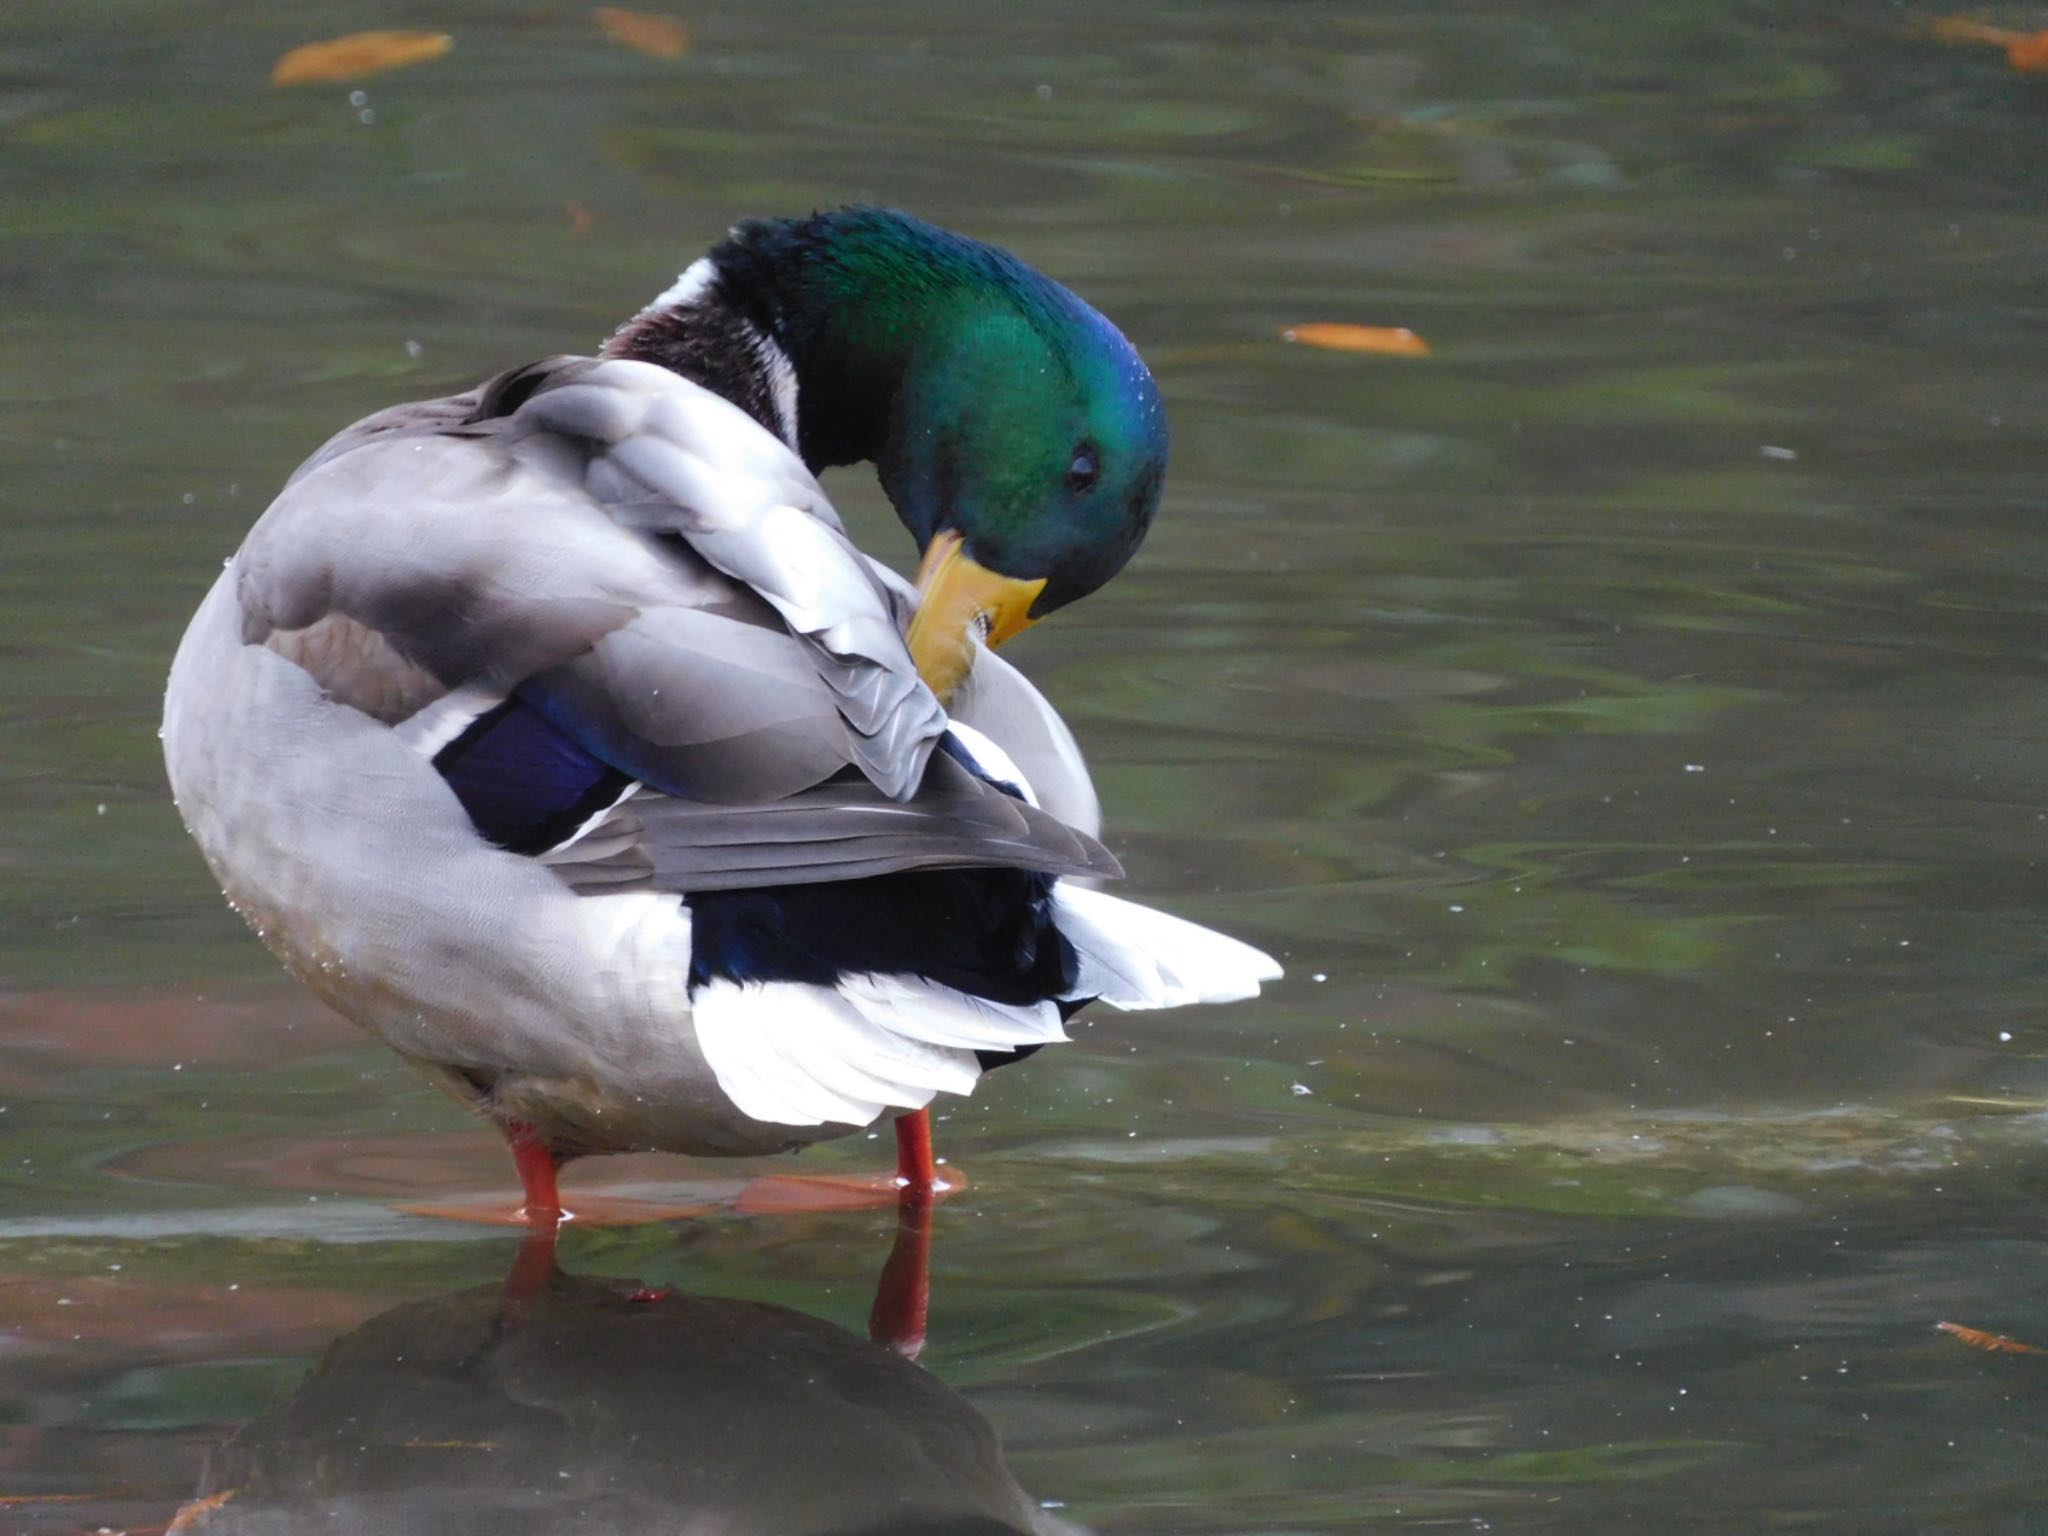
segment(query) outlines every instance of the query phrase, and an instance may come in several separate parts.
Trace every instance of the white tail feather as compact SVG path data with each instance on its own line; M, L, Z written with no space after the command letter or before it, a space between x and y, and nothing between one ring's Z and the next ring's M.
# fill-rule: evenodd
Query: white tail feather
M1063 1042L1066 1038L1055 1004L1008 1005L969 995L919 977L871 974L844 977L839 984L840 993L877 1023L901 1035L937 1045L976 1049L1009 1050L1023 1045Z
M1265 953L1220 933L1147 907L1062 881L1054 888L1055 924L1074 946L1081 964L1074 996L1093 997L1121 1009L1148 1009L1237 1000L1258 995L1260 982L1278 979L1282 968Z
M696 1036L720 1087L739 1109L755 1119L780 1125L871 1124L889 1111L923 1108L939 1091L966 1095L981 1074L976 1049L1007 1050L1066 1039L1054 1004L1008 1005L975 998L914 976L859 975L846 977L836 988L794 982L744 983L715 981L698 989L691 1002Z
M692 1000L693 1023L700 1046L721 1088L741 1111L758 1120L786 1125L871 1124L888 1109L922 1109L939 1089L965 1094L978 1076L978 1064L969 1052L928 1045L883 1029L829 987L789 982L740 984L716 981L698 989Z
M695 1033L721 1089L747 1115L768 1123L869 1125L891 1111L921 1109L939 1092L967 1094L980 1076L977 1050L1008 1051L1067 1039L1055 1003L1007 1004L974 997L914 975L858 974L845 977L834 987L793 982L743 983L713 980L691 998ZM1234 939L1150 908L1061 881L1054 889L1055 924L1077 952L1079 969L1074 997L1095 997L1120 1009L1149 1009L1247 998L1282 973L1272 958Z

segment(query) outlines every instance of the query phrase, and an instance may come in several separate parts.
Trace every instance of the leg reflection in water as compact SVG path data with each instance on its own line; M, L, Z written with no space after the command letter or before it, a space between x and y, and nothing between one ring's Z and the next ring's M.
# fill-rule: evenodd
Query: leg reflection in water
M871 1341L914 1361L924 1349L929 1295L929 1272L935 1192L929 1179L904 1183L897 1194L897 1225L892 1247L880 1275L868 1325ZM527 1231L503 1287L506 1323L518 1326L561 1277L557 1262L557 1244L564 1217L559 1209L526 1208ZM642 1288L630 1298L643 1304L661 1299L663 1293Z

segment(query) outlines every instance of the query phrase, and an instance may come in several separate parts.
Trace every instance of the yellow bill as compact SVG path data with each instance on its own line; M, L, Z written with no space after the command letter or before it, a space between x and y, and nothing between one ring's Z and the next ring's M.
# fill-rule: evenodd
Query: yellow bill
M909 628L908 645L922 678L942 702L948 701L972 663L974 639L978 637L995 647L1034 623L1028 612L1047 583L1044 578L1028 581L998 575L965 555L962 535L946 530L936 535L925 551L918 577L920 604Z

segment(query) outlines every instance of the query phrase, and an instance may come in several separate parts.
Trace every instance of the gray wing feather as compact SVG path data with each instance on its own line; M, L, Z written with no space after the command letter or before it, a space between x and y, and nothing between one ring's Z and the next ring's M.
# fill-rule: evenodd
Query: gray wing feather
M559 876L579 890L619 889L621 881L637 880L646 888L699 891L844 880L917 869L998 865L1076 877L1117 878L1122 868L1102 844L1036 808L988 787L948 757L935 755L917 792L907 801L884 800L864 780L844 777L766 805L724 805L639 793L591 836L547 857ZM622 853L614 839L622 830L631 840L631 856Z
M621 769L679 795L728 805L777 800L833 776L857 755L832 693L784 631L763 629L699 610L663 609L649 612L603 638L580 657L536 679L554 707L573 718L583 739Z
M1115 874L1115 860L1092 838L989 787L934 750L947 716L917 676L901 636L908 607L897 579L883 576L848 542L815 480L786 446L728 403L662 370L630 362L553 358L459 396L383 412L340 434L303 466L253 532L236 563L246 639L281 651L333 686L329 695L398 725L435 707L535 684L559 718L628 773L689 798L641 791L546 860L578 890L699 889L853 878L907 869L995 864L1074 874Z
M890 600L841 529L816 481L788 449L730 403L705 391L678 393L679 380L652 365L616 360L594 364L576 382L538 394L518 414L554 432L580 437L596 446L585 480L588 493L625 525L678 537L711 566L745 585L778 611L789 629L814 649L813 665L852 731L856 763L886 793L898 798L909 795L945 722L944 711L918 677L895 625Z

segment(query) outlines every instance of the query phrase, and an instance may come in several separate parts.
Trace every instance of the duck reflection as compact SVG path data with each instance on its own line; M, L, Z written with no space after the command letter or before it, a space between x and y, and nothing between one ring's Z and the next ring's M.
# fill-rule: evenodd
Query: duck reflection
M212 1460L208 1496L188 1506L172 1529L215 1536L274 1536L315 1530L345 1536L521 1532L749 1536L995 1536L999 1533L1074 1536L1078 1529L1040 1510L1008 1473L993 1429L966 1401L897 1350L782 1306L646 1290L627 1280L572 1278L554 1267L551 1243L529 1242L508 1283L400 1305L336 1341L294 1397L242 1429Z

